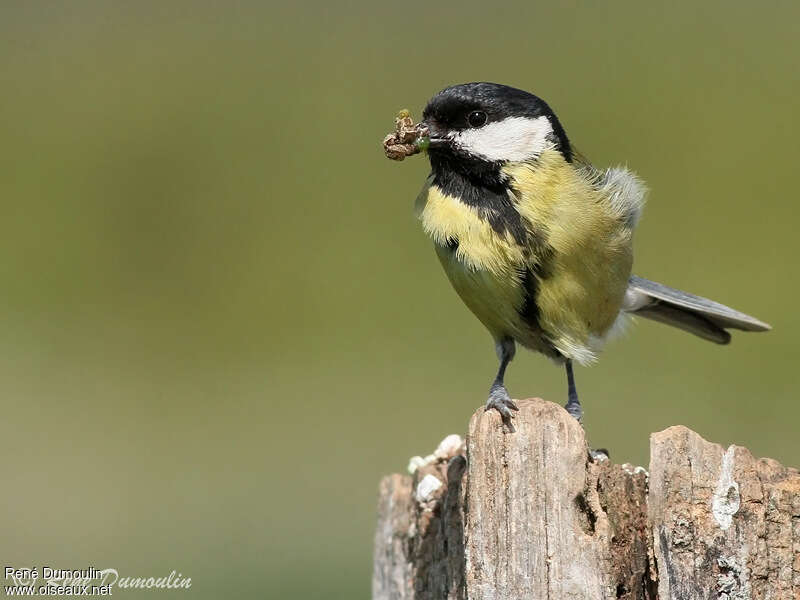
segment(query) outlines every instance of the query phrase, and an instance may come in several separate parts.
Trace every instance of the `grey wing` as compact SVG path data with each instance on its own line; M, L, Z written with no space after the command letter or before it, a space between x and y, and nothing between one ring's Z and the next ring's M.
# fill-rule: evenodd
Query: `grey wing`
M771 329L768 324L717 302L635 276L631 276L625 296L623 311L674 326L714 342L724 344L730 342L730 335L725 329L737 329L747 331L765 331Z

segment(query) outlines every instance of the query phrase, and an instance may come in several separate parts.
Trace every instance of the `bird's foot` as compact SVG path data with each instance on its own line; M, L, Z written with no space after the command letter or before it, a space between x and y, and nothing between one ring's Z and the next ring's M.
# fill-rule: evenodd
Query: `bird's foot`
M580 423L582 424L583 411L581 406L579 402L571 400L570 399L564 407L566 411Z
M610 454L608 450L604 448L594 449L589 448L589 456L592 462L598 463L610 460Z
M515 429L512 423L513 411L518 411L519 409L515 403L510 397L504 386L500 385L496 385L491 388L489 397L485 406L485 410L496 409L500 414L503 422L510 432L514 432Z

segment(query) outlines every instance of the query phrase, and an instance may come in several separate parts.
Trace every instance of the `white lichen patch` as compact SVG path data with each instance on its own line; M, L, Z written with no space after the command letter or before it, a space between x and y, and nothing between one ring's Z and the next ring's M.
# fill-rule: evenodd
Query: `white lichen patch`
M748 569L743 566L744 560L738 560L732 556L717 558L717 565L719 569L719 573L717 576L717 596L718 600L750 600L751 596L751 592Z
M437 461L436 455L430 454L425 457L415 456L411 458L407 467L409 474L413 475L419 468L429 465Z
M419 468L441 461L446 461L458 455L463 453L463 440L458 434L451 434L444 438L433 453L423 457L419 456L415 456L411 458L407 467L409 474L414 474Z
M629 463L625 463L620 466L626 474L633 475L644 474L646 478L649 478L649 473L644 467L638 466L634 466Z
M712 513L716 521L722 530L726 530L731 526L733 517L739 510L741 501L740 496L739 487L733 478L733 474L735 446L731 445L726 451L723 456L718 483L712 498Z
M410 458L407 468L408 473L412 475L420 468L426 465L424 457L419 456L414 456Z
M422 504L432 500L435 492L444 484L436 477L434 475L428 474L421 480L417 486L415 497L418 503Z
M463 442L461 436L456 434L452 434L445 437L434 452L434 456L438 459L443 460L447 460L455 456L461 452Z

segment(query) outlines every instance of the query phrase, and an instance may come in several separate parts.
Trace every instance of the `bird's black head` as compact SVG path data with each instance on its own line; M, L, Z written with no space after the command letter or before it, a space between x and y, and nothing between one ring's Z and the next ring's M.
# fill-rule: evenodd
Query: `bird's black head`
M456 85L442 90L429 101L423 113L423 119L429 130L430 136L429 156L435 171L438 166L484 170L492 165L533 160L546 149L551 148L559 151L568 162L572 160L572 151L565 132L554 113L545 102L533 94L504 85L482 82Z

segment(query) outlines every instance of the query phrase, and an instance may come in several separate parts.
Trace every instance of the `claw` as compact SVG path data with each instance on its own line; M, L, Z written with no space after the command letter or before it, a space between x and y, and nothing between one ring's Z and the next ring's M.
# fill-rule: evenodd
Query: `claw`
M516 432L512 423L513 411L519 411L518 407L510 397L506 389L500 385L491 389L489 397L485 406L486 411L493 409L497 410L501 417L504 424L510 432Z

